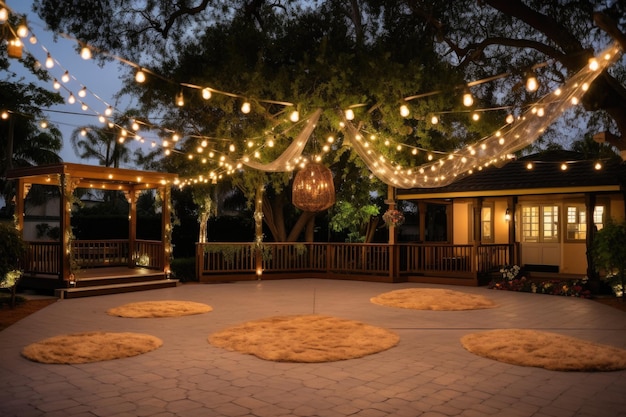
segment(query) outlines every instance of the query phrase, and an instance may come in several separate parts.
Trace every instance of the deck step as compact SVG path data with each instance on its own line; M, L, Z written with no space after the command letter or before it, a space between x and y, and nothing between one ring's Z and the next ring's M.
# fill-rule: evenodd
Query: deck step
M64 299L85 297L101 295L113 294L148 290L175 287L177 286L179 281L174 279L163 279L157 280L135 282L119 283L113 284L82 287L63 288L55 290L55 296Z

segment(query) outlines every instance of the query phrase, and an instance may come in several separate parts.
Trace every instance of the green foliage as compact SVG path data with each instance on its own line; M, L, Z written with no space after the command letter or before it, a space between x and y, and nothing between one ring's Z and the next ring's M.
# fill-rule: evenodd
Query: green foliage
M379 210L378 206L372 204L360 205L355 205L347 201L338 201L333 208L333 214L329 224L332 231L337 232L348 231L348 242L360 242L364 241L365 235L365 230L369 222L371 217L379 214Z
M26 246L22 239L21 235L17 229L12 224L4 223L0 223L0 281L4 281L6 274L12 271L19 270L21 266L19 262L23 259L26 254Z
M619 295L625 296L624 291L626 280L626 249L626 221L618 222L610 219L595 235L592 250L592 254L596 267L604 271L606 276L610 279L613 289L618 288Z
M196 260L195 257L190 257L186 258L176 258L172 259L170 267L174 278L182 282L198 281L198 280L195 274L195 264Z

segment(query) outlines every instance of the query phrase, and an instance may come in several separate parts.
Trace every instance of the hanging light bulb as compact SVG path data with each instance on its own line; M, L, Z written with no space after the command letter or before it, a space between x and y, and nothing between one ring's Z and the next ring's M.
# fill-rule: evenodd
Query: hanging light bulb
M61 88L61 84L57 81L59 80L54 79L53 82L53 87L55 90L59 90Z
M474 112L472 115L472 120L474 121L478 121L480 118L480 114L478 112Z
M251 109L251 105L249 102L245 101L242 105L241 108L241 112L245 114L246 114L250 113Z
M176 105L180 107L184 106L184 98L182 90L177 94L176 99Z
M146 76L142 69L140 68L139 68L136 73L135 76L135 81L139 83L142 83L146 81Z
M31 35L29 39L30 44L35 45L37 43L37 39L35 35Z
M4 24L7 21L8 17L8 10L4 7L0 6L0 24Z
M25 19L22 19L18 27L16 32L18 37L22 38L25 38L29 33L28 27Z
M514 116L512 114L508 114L505 119L506 123L511 124L514 122Z
M134 120L131 127L133 131L134 130L135 132L139 130L140 127L139 124L135 121Z
M561 170L564 171L568 169L568 167L566 163L562 163L560 167Z
M88 108L87 104L83 103L81 103L81 108L83 111L87 111L88 109Z
M600 162L596 162L594 166L595 169L597 170L601 170L602 168L602 164Z
M470 90L466 90L463 96L463 105L467 107L469 107L473 105L474 101L472 94L468 91Z
M538 89L539 85L538 81L534 73L530 72L526 80L526 87L527 91L532 92L536 91Z
M3 120L7 120L9 117L9 113L6 111L2 111L2 112L0 116L1 119Z
M92 54L90 48L86 46L84 46L83 48L82 46L81 52L80 54L82 59L87 60L91 59L92 58Z
M66 70L62 76L61 78L62 82L66 83L69 82L70 78L69 72Z
M78 93L78 96L82 98L86 97L87 91L86 87L84 85Z
M113 108L110 106L108 106L105 110L105 115L110 117L113 112Z
M212 94L209 88L204 88L202 91L202 98L205 100L207 100L211 98Z
M355 117L354 112L352 109L349 109L345 110L345 118L350 121L351 120L355 119L353 118Z
M45 63L45 67L49 69L53 68L54 66L54 61L49 53L47 53L47 55Z
M434 114L431 118L431 124L435 125L439 123L439 120L437 116L435 115Z
M234 152L235 150L235 146L234 144L230 144L229 149L230 152Z
M408 107L408 106L403 104L403 105L400 106L400 115L405 118L409 116L410 115L410 111Z
M43 129L46 129L48 126L48 122L46 120L42 120L40 123L40 127Z
M69 93L71 94L69 95L67 100L69 104L73 104L77 101L76 100L74 96L73 93Z
M296 110L295 110L291 112L290 116L290 120L295 123L299 121L299 112Z

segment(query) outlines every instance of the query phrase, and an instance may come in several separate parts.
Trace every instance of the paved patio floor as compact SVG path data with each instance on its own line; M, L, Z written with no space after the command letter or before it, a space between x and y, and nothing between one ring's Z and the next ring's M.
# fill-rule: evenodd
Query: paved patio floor
M486 416L537 417L626 417L626 372L561 372L505 364L471 354L460 345L460 338L467 333L492 329L521 328L545 330L626 349L626 313L589 300L464 287L449 287L409 283L395 284L305 279L214 284L187 284L174 288L87 298L60 300L0 332L0 417L60 416L241 417L321 416L405 417ZM245 321L277 315L310 314L314 312L392 329L401 336L398 347L359 359L317 364L277 363L213 347L206 342L210 333ZM163 339L163 347L149 353L125 359L77 365L49 365L32 362L19 355L24 346L48 337L83 331L140 332ZM383 292L410 287L448 288L485 295L500 304L495 309L454 312L405 310L371 304L369 298ZM211 304L213 312L194 316L154 319L132 319L108 316L106 310L126 303L151 300L187 300Z

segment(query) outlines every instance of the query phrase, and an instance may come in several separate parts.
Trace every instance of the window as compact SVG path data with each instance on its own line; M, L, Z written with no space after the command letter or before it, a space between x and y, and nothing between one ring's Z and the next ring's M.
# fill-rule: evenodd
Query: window
M585 240L587 235L587 220L586 209L583 204L571 204L566 206L567 225L566 240ZM593 221L597 229L600 230L603 228L603 220L605 216L605 206L596 206L594 210Z
M485 243L493 243L494 239L493 234L493 206L483 206L481 209L481 241Z
M559 238L559 207L555 205L536 205L532 206L522 206L522 240L525 242L558 242Z

